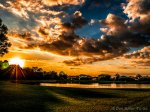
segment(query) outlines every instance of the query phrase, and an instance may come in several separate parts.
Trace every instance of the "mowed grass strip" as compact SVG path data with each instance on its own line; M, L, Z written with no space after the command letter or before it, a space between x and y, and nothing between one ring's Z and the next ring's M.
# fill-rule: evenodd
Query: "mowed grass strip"
M0 82L0 112L132 112L150 112L150 90L148 89L93 89L73 88L51 87L43 87L36 85L32 85L18 84L7 82ZM130 109L127 110L114 110L113 111L114 107L121 107L119 108L125 107ZM144 109L142 110L136 110L137 106L140 109ZM135 110L130 110L132 108Z

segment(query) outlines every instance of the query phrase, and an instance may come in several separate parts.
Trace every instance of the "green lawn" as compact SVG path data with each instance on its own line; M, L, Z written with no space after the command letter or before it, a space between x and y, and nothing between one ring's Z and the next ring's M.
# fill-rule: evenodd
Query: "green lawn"
M70 88L48 87L41 87L37 85L33 85L17 84L9 82L0 82L0 112L150 112L150 89L97 89L88 89Z

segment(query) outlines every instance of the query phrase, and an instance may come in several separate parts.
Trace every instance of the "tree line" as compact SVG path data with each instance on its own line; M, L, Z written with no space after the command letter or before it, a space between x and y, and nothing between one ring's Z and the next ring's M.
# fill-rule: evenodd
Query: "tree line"
M108 83L116 82L125 83L150 83L150 77L148 76L143 76L139 74L138 74L135 76L122 75L118 74L113 75L105 74L101 74L96 76L92 76L85 74L79 74L75 76L71 76L67 74L63 71L62 71L58 73L55 71L51 71L47 72L45 71L41 68L36 67L28 68L30 67L22 68L18 65L9 65L8 61L6 59L4 62L0 61L0 80L55 80L60 81L77 82L91 82Z

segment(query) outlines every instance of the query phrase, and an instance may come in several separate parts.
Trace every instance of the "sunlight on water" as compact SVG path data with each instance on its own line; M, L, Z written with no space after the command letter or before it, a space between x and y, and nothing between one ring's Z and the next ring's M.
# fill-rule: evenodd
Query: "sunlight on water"
M41 83L40 86L46 86L61 87L65 87L80 88L150 88L150 84L100 84L96 83L90 84L75 84L65 83L67 84L55 83L56 84L52 83L54 84L50 83Z

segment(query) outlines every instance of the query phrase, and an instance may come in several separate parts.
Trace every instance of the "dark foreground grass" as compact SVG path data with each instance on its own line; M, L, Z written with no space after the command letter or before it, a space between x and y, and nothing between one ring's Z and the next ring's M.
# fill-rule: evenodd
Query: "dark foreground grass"
M0 112L150 112L150 90L146 89L91 89L71 88L48 87L41 87L36 85L32 85L16 84L8 82L0 82Z

